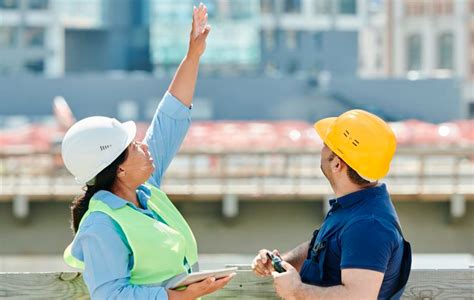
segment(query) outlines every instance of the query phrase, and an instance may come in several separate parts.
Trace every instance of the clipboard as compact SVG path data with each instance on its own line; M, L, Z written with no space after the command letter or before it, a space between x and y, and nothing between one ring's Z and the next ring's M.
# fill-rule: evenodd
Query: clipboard
M206 270L189 274L181 280L169 288L174 289L175 289L189 285L193 283L199 282L209 277L214 277L218 279L228 276L233 273L234 273L239 269L236 267L231 267L233 268L229 268L210 270Z

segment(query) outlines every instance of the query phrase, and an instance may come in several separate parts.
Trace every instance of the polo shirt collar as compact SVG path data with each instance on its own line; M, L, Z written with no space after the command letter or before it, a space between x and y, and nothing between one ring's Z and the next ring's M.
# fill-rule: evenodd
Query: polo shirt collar
M335 206L341 206L342 208L346 208L356 204L365 199L374 197L374 196L388 193L386 187L384 183L376 185L378 186L365 189L348 194L339 198L334 199L330 200L331 207Z
M93 198L101 201L108 205L111 208L115 210L123 207L126 205L130 205L135 208L135 205L132 203L123 199L108 191L101 190L94 194ZM137 195L139 200L142 207L147 208L146 203L150 196L151 192L146 186L142 185L137 189Z

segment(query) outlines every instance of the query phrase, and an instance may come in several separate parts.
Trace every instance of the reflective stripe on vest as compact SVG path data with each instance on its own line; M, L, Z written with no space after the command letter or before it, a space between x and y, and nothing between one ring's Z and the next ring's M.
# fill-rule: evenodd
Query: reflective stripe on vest
M157 285L167 287L188 273L188 266L183 265L186 260L195 272L198 268L197 262L198 258L196 241L190 228L180 213L163 192L150 184L144 185L151 190L151 196L147 203L148 207L161 217L168 225L151 218L132 208L127 205L115 210L103 202L92 198L89 204L89 208L81 220L81 225L90 213L97 211L103 212L116 221L123 231L132 251L134 258L134 264L131 271L130 283L141 285ZM66 249L64 253L65 262L73 267L84 269L84 263L71 255L71 244Z

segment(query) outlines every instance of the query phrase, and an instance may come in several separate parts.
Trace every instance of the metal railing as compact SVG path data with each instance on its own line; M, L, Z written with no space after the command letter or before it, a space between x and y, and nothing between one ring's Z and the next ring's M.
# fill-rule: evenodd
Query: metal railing
M234 194L241 199L268 198L283 198L318 199L332 193L329 184L320 169L320 153L318 149L298 150L292 149L237 151L224 151L208 149L200 150L183 150L177 155L167 171L162 186L167 193L179 197L210 200L221 199L223 195ZM419 199L438 200L448 199L450 195L462 195L470 199L474 198L474 147L438 148L415 148L398 148L389 173L383 181L387 183L393 198L403 199L415 196ZM65 170L59 153L0 153L0 199L7 200L21 194L35 200L70 199L81 192L81 188Z

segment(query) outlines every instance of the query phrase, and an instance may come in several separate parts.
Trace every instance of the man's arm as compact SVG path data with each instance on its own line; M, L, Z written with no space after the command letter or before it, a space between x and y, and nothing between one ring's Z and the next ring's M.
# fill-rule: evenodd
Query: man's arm
M308 241L301 244L292 250L284 254L282 257L283 260L288 262L289 263L299 272L300 272L307 255L309 248L310 241Z
M302 284L301 289L296 289L296 299L323 299L327 300L334 299L377 299L378 294L385 274L375 271L360 269L345 269L341 271L342 279L342 285L327 288L304 284Z
M393 250L397 240L396 230L387 227L378 221L372 218L368 218L357 222L348 227L345 231L341 233L341 261L340 265L341 271L341 285L330 287L319 287L302 283L298 271L291 265L285 262L282 263L287 272L283 273L272 273L274 280L274 285L278 294L285 299L377 299L388 264L392 256Z
M288 252L281 256L283 260L288 262L299 270L300 270L306 258L310 241L301 244L292 250ZM266 254L269 250L265 249L261 249L252 262L252 269L257 275L264 276L269 276L274 269L271 263ZM272 254L280 256L279 251L277 250L273 250Z
M291 265L286 262L282 262L282 266L288 271L281 273L273 272L274 284L275 289L278 295L285 299L306 299L310 300L329 299L377 299L380 288L384 277L384 273L370 270L360 269L346 269L342 270L341 277L342 284L337 286L329 287L319 287L302 283L298 271Z

